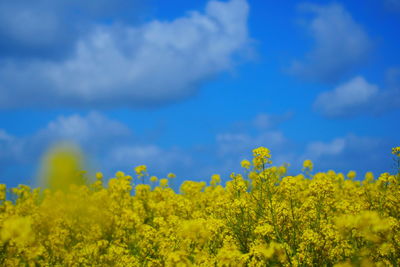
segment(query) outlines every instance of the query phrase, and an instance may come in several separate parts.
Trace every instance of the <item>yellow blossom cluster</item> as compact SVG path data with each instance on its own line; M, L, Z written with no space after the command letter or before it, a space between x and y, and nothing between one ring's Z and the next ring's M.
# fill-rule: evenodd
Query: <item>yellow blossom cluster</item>
M373 173L367 173L364 180L357 180L354 171L346 175L333 171L312 173L314 165L310 160L304 163L303 174L286 176L287 166L271 166L271 154L267 148L254 149L254 161L242 162L246 174L234 174L222 185L222 176L213 174L208 186L206 182L184 181L178 193L169 187L169 179L175 179L175 173L161 179L147 174L147 167L142 165L134 169L138 179L118 171L113 178L105 180L102 173L96 173L93 183L83 183L75 169L79 164L64 152L48 160L47 174L50 178L47 188L32 188L22 185L12 189L0 184L0 266L400 266L400 174L383 173L375 179ZM64 181L58 185L52 182L57 172L54 167L61 168L60 173ZM62 191L61 185L68 188Z
M265 167L268 164L272 163L271 158L270 150L268 148L262 147L260 147L253 150L253 164L255 169L261 169ZM250 166L246 167L249 168Z
M312 161L308 159L309 160L305 160L303 163L303 170L307 170L312 171L313 169L313 163Z
M396 147L392 148L392 154L396 156L400 157L400 147Z
M140 165L134 168L135 170L136 175L140 178L141 177L145 176L147 171L147 166L145 165Z

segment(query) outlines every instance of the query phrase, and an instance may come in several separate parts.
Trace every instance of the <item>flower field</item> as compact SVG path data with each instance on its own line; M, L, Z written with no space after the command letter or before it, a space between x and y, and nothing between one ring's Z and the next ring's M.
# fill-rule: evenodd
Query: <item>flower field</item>
M176 177L172 172L162 179L150 175L145 165L136 167L132 176L118 171L112 179L104 179L100 172L92 182L86 181L84 172L80 170L80 157L70 151L54 150L46 159L42 175L43 188L33 189L22 184L15 189L0 185L0 265L5 266L400 266L400 147L391 150L396 164L395 171L374 176L371 172L361 178L354 172L344 174L331 171L324 173L313 173L313 163L306 159L302 172L295 176L286 176L287 166L272 166L270 150L261 147L254 150L252 161L242 160L243 174L231 174L230 179L222 186L220 175L213 175L208 183L188 181L181 183L180 192L176 192L167 185Z

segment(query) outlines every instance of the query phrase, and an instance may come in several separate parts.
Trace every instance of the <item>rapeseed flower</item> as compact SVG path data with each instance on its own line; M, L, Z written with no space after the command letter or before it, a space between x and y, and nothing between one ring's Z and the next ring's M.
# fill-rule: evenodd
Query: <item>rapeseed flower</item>
M168 186L168 179L164 178L163 178L159 180L160 187L162 187L163 188Z
M251 165L250 161L246 160L242 160L241 162L241 166L246 169L249 169Z
M396 147L392 148L392 154L398 157L400 157L400 146L398 147Z
M398 201L400 194L399 176L386 172L378 175L376 180L371 172L366 173L364 181L357 181L355 171L349 171L347 180L343 174L330 170L326 172L311 173L313 166L311 160L303 162L303 173L286 175L288 165L270 166L271 153L267 148L260 147L254 150L253 164L243 161L244 173L232 173L228 182L221 184L221 176L217 174L211 176L210 186L200 181L183 181L178 194L168 186L174 175L159 179L155 176L150 176L145 165L135 167L135 173L143 182L134 185L130 173L118 172L111 179L105 179L100 171L91 185L88 181L74 180L83 177L81 156L74 150L53 150L44 162L44 176L49 182L43 189L20 185L12 189L0 184L0 265L5 266L247 266L400 266L400 207ZM61 181L52 181L57 177L62 177ZM67 185L70 190L59 190Z
M168 173L167 177L170 179L176 178L176 175L173 173Z
M216 186L216 185L220 184L221 180L221 178L219 174L213 174L211 177L210 185L212 186Z
M308 159L304 161L303 164L303 170L307 170L312 171L313 169L313 162L310 160Z
M137 166L134 168L135 172L139 179L140 178L141 178L146 175L147 170L147 166L145 165L140 165L138 166Z
M356 172L352 170L347 173L347 177L352 180L356 177Z
M253 150L253 164L256 169L260 169L265 168L266 165L272 163L271 158L270 150L268 148L262 147L260 147Z

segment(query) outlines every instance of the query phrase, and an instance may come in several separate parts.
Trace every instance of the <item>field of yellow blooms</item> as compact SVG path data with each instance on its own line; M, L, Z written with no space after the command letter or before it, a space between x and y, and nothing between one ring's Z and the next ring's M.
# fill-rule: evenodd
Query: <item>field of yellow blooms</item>
M391 173L384 173L374 178L373 173L367 173L364 179L357 179L354 171L345 175L331 171L324 173L313 173L313 162L306 160L301 174L294 176L286 176L286 166L272 167L270 151L262 147L253 150L253 161L242 160L243 174L232 174L229 181L222 185L220 175L212 175L210 183L187 181L183 182L178 193L167 186L176 176L171 173L164 180L148 174L146 166L136 166L134 178L118 171L113 179L104 180L101 173L96 173L96 180L90 183L85 180L85 174L79 168L79 156L68 150L54 150L46 158L42 174L44 187L35 189L22 185L12 189L0 184L0 266L400 266L400 146L392 150L397 169Z

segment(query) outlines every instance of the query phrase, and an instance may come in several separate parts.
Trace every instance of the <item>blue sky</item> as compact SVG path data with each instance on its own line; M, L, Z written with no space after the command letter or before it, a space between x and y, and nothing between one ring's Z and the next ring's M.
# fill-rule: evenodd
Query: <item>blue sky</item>
M206 180L215 172L227 177L232 172L240 172L240 160L251 157L251 149L260 146L270 147L275 164L291 163L290 173L299 172L304 159L313 159L317 172L332 169L343 172L355 169L361 177L365 171L383 172L391 170L390 148L400 144L400 35L400 1L395 0L348 1L288 1L284 2L252 0L208 1L180 1L104 0L93 2L40 0L34 4L26 0L0 2L0 182L9 184L32 183L42 154L51 145L60 141L71 141L80 145L87 156L90 170L101 170L110 175L119 169L130 173L135 165L147 164L151 173L162 177L171 171L177 173L179 179Z

